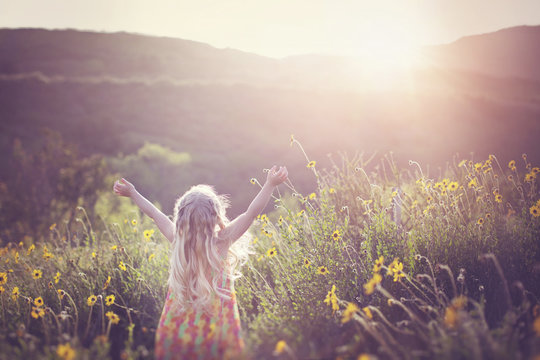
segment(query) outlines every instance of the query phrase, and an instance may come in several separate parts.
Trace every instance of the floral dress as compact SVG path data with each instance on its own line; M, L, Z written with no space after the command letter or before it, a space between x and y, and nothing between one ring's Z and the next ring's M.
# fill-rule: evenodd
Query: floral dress
M174 295L169 289L163 310L156 333L155 352L155 360L182 359L197 359L201 360L212 359L245 359L243 352L244 344L242 337L238 309L233 285L224 271L222 288L231 289L231 299L227 300L215 295L213 301L211 315L207 312L190 309L180 311L174 304Z

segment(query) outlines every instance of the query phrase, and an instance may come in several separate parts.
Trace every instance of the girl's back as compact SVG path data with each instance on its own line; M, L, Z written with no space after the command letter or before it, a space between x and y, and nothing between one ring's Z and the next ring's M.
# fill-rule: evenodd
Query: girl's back
M124 179L114 184L114 191L119 195L128 196L140 207L142 211L153 219L162 233L172 244L170 260L169 289L161 317L156 332L155 359L244 359L240 322L233 281L239 275L235 269L247 252L247 248L237 241L248 229L257 215L262 211L268 202L275 187L287 180L287 171L284 167L277 170L275 166L268 171L267 180L246 211L229 223L225 215L226 201L207 185L194 186L176 201L173 222L134 189L136 188Z

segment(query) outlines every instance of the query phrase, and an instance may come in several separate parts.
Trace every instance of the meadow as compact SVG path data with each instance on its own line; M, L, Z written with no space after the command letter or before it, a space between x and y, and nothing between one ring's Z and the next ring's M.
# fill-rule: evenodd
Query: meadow
M526 156L501 164L493 154L486 159L451 159L445 169L433 174L411 160L408 168L397 167L390 154L379 160L343 156L325 170L305 153L300 143L291 135L290 143L312 175L316 186L311 192L300 193L291 181L274 193L274 209L260 216L250 230L252 254L235 285L247 350L256 359L540 359L540 196L538 186L540 168ZM43 240L26 236L0 249L0 359L152 359L153 341L166 292L169 245L149 219L143 216L127 199L118 200L111 194L101 194L94 208L76 207L73 220L60 218L49 226L49 234ZM257 188L266 174L261 173L245 180L245 186ZM304 169L288 169L290 173Z

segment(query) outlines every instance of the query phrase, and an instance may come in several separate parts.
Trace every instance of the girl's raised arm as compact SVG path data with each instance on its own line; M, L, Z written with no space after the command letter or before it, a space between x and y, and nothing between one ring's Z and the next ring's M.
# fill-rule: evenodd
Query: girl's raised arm
M123 178L119 181L115 181L113 188L114 193L121 196L125 196L131 198L140 209L148 216L153 219L158 228L165 237L171 242L173 242L175 228L173 222L135 189L134 185Z
M286 167L281 167L276 172L276 166L273 166L269 171L267 175L267 180L260 191L251 203L246 211L237 217L230 223L227 226L223 231L227 240L231 244L243 235L249 228L253 222L256 216L260 214L267 204L276 186L286 181L288 174Z

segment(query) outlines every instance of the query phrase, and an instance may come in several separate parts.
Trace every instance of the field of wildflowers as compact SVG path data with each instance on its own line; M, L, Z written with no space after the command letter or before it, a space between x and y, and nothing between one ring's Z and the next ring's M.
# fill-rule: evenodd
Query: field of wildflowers
M389 155L374 166L358 157L341 159L341 163L323 170L305 154L299 142L291 136L291 145L306 157L306 163L318 186L309 194L300 194L291 182L274 199L274 211L261 215L251 229L253 253L236 285L246 344L254 359L316 359L517 359L540 358L540 195L538 189L539 168L530 163L525 154L520 161L501 165L494 155L482 161L458 159L438 174L426 174L418 163L410 162L408 169L397 168ZM154 335L166 292L168 265L168 245L151 222L132 209L102 218L79 206L76 219L52 224L46 241L26 237L18 243L9 243L0 249L0 359L152 359ZM258 179L252 178L251 186L259 186Z

